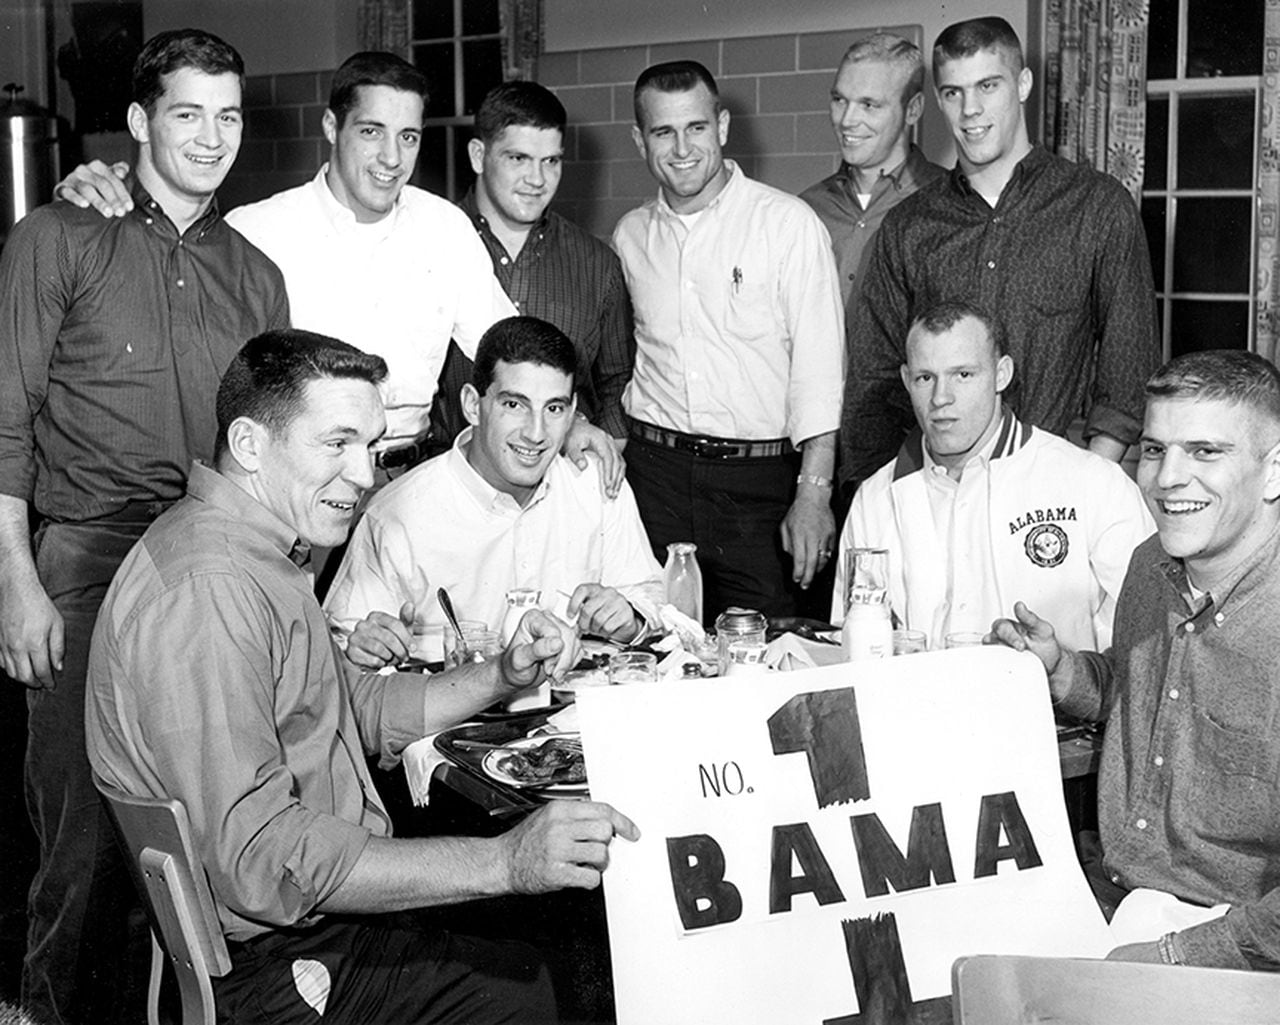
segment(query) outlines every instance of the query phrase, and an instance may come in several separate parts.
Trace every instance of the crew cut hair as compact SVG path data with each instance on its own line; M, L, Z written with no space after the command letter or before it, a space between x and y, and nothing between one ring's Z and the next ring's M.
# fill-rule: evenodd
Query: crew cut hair
M335 117L337 128L342 128L348 115L358 102L358 88L365 86L387 86L400 91L415 93L422 99L425 114L428 98L428 84L425 75L420 70L397 55L382 51L363 51L354 54L345 60L335 72L328 101L328 108Z
M1173 359L1160 368L1145 384L1147 398L1193 398L1224 401L1251 409L1274 424L1280 426L1280 373L1274 364L1257 354L1239 350L1211 350L1183 354Z
M306 386L310 381L327 378L360 380L378 386L385 380L388 370L385 361L337 339L313 332L291 328L272 330L258 335L248 341L234 358L222 378L216 398L218 436L215 448L215 461L226 452L228 427L238 418L246 417L264 426L275 436L282 434L304 408Z
M973 318L983 325L992 343L997 360L1008 353L1006 338L1000 322L980 306L967 300L943 300L928 307L913 320L908 333L908 337L919 328L930 335L936 336L950 329L966 318Z
M716 114L721 110L717 84L711 72L702 64L693 60L677 60L653 65L645 69L638 78L634 87L633 102L635 119L638 126L644 127L640 100L643 92L649 90L670 93L685 92L694 89L700 84L706 87L714 99Z
M519 80L501 83L487 93L475 115L474 136L487 144L491 143L508 127L528 127L536 129L553 129L565 133L567 118L564 106L550 90L537 83Z
M244 85L244 63L239 53L221 38L199 29L186 28L160 32L146 41L134 64L132 74L132 97L150 116L154 115L156 103L164 93L164 77L184 68L191 68L208 75L236 74L242 93Z
M916 95L923 91L925 78L922 53L916 45L905 39L889 33L877 33L853 42L842 57L837 74L848 64L866 62L883 63L895 66L908 74L901 99L904 106Z
M980 51L988 50L1005 51L1015 72L1020 73L1025 65L1023 51L1019 36L1004 18L989 16L959 22L944 29L935 42L932 58L932 69L935 81L942 64L948 61L969 57Z
M561 371L571 377L571 388L577 374L577 354L572 343L564 333L547 321L531 316L515 316L498 321L487 330L478 343L473 370L472 382L478 393L484 395L493 381L496 365L500 360L509 364L527 363L548 366Z

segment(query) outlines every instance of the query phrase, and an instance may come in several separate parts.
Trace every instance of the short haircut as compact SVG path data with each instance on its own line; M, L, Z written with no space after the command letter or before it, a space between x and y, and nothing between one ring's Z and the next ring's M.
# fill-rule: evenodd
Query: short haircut
M573 344L565 334L547 321L531 316L515 316L498 321L485 332L478 344L474 363L472 383L481 395L485 394L493 380L496 365L500 360L510 364L527 363L549 366L570 376L572 389L577 372L577 356Z
M684 92L695 89L700 83L707 88L715 101L715 109L718 115L720 108L718 88L715 79L707 68L699 62L691 60L677 60L653 65L645 69L637 79L634 89L633 101L636 124L643 128L641 100L642 93L648 90L671 93Z
M1005 19L998 17L982 17L956 23L943 30L935 42L932 58L932 71L936 80L941 65L947 61L969 57L980 51L987 50L1005 51L1015 72L1021 72L1024 66L1024 58L1021 42L1012 27Z
M414 93L421 97L425 113L428 97L428 85L425 75L414 66L395 54L379 51L363 51L352 55L335 71L328 102L328 109L333 113L338 129L342 128L349 113L358 103L358 88L365 86L388 86L396 90Z
M218 435L215 450L215 461L226 451L228 427L238 418L245 417L265 426L275 436L286 430L303 408L306 386L311 381L326 378L362 380L377 386L387 377L387 365L381 357L369 354L335 338L299 329L278 329L259 334L248 341L234 358L222 378L216 400Z
M1239 350L1211 350L1184 354L1173 359L1160 368L1147 382L1145 389L1148 398L1193 398L1223 401L1248 408L1280 427L1280 372L1270 361L1256 354Z
M1003 330L999 322L978 305L966 300L943 300L927 308L913 319L908 333L908 337L919 328L933 337L952 328L965 318L973 318L983 325L991 341L997 359L1007 354L1007 346Z
M922 54L919 48L908 40L888 33L877 33L856 41L847 49L841 60L837 74L848 64L865 62L884 63L899 68L907 75L901 100L904 106L916 95L923 91L925 78Z
M240 54L222 39L202 30L188 28L165 31L152 36L144 45L134 64L132 76L132 97L151 117L155 112L155 105L165 91L164 77L184 68L191 68L208 75L235 74L243 91L244 82L244 65Z
M567 119L565 108L556 96L544 86L529 81L509 81L496 86L487 93L475 115L474 136L487 144L491 143L508 127L529 127L537 129L554 129L564 133Z

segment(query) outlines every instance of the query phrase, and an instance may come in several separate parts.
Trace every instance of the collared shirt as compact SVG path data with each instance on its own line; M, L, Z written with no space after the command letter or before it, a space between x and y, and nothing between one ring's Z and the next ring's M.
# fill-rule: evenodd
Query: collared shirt
M1086 438L1101 432L1131 444L1140 432L1144 403L1143 386L1160 361L1153 284L1145 236L1136 205L1120 184L1107 175L1062 159L1037 146L1019 163L994 209L972 189L960 169L924 187L889 213L877 235L851 330L850 371L841 430L843 480L862 480L890 457L915 422L898 374L912 318L941 299L963 299L976 302L1002 323L1016 371L1005 400L1022 419L1060 435L1083 412Z
M627 437L627 424L620 400L631 375L636 351L630 303L618 258L606 244L551 210L532 228L519 254L512 259L477 207L473 187L459 204L471 219L491 259L494 273L519 312L546 320L568 335L578 355L578 409L614 437ZM441 387L454 391L471 378L442 381Z
M109 218L59 202L36 209L14 227L0 259L0 492L32 503L40 516L77 522L115 512L131 501L170 501L181 497L191 460L212 457L216 434L215 397L223 371L247 339L267 329L289 326L289 311L282 276L266 257L225 225L214 204L182 235L142 186L132 182L133 210L122 218Z
M372 836L390 835L390 822L367 771L366 753L381 752L384 766L393 765L402 748L425 733L425 680L422 676L357 674L334 646L308 576L290 557L298 539L292 530L233 482L199 463L192 467L188 496L155 522L122 564L99 614L91 651L86 700L87 748L94 771L127 793L178 798L190 816L196 852L209 877L224 934L239 941L281 926L310 923L317 906L338 889Z
M580 471L564 456L557 456L526 506L485 482L466 459L471 430L462 432L452 449L403 475L377 494L358 523L324 606L332 624L346 635L371 611L397 612L405 601L427 601L419 616L426 626L425 659L440 660L445 618L435 597L438 587L446 587L461 618L483 621L498 630L506 611L506 591L515 588L540 589L543 607L564 618L568 596L580 583L593 582L618 589L650 626L658 625L657 609L662 599L662 573L652 553L631 490L626 483L615 500L604 497L595 464Z
M944 169L928 161L918 147L912 145L906 159L890 172L882 172L873 184L868 203L864 206L858 198L857 181L853 168L844 161L836 172L799 194L818 214L831 237L846 316L846 331L851 325L855 303L866 275L872 240L889 210L923 186L947 174Z
M725 160L730 180L691 226L671 209L662 195L623 216L612 239L621 260L635 311L637 350L635 371L623 401L630 416L672 430L721 438L758 439L790 438L795 445L838 427L843 376L843 320L830 239L816 214L797 198L747 178L732 161Z
M327 163L310 183L229 212L227 222L270 256L285 274L294 326L330 335L385 359L390 373L383 391L388 423L384 447L397 447L423 434L427 429L431 404L451 336L470 358L483 332L496 321L516 313L492 272L491 264L468 219L452 203L412 186L404 186L390 214L371 224L358 224L353 213L335 198L326 183Z
M1181 560L1168 557L1154 536L1135 552L1117 608L1114 646L1106 656L1087 653L1077 660L1076 683L1058 706L1068 713L1108 722L1099 777L1099 819L1105 869L1124 888L1150 887L1199 905L1231 904L1227 916L1178 932L1178 948L1186 962L1207 967L1280 969L1280 646L1276 641L1280 614L1280 526L1211 593L1193 599Z
M931 646L940 647L949 631L962 630L987 632L993 619L1010 616L1015 602L1021 600L1053 625L1063 643L1075 649L1109 645L1116 604L1132 553L1155 529L1138 488L1118 465L1017 419L1006 409L999 430L979 458L969 460L959 481L943 480L925 451L920 431L913 432L898 454L857 490L840 539L832 618L843 618L844 552L855 545L888 548L891 605L905 627L929 633ZM934 496L935 491L954 490L953 503Z

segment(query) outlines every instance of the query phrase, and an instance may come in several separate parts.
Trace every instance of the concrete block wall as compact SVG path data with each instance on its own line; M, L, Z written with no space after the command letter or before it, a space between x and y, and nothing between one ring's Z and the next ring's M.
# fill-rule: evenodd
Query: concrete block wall
M829 117L829 96L835 68L850 42L877 29L863 27L854 32L824 32L723 39L547 53L539 57L538 80L556 92L568 112L565 169L555 208L591 232L607 238L619 216L655 195L657 188L632 142L633 109L632 92L636 76L650 64L676 59L700 60L715 76L731 118L726 155L737 161L747 174L793 194L831 173L839 163ZM892 26L884 29L919 43L921 26Z

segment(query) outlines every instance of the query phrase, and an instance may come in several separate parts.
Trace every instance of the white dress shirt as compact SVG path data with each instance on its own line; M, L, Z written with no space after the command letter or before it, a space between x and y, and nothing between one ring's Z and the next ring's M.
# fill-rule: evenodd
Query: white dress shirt
M311 182L231 211L225 220L269 257L284 274L294 327L325 333L385 359L390 373L383 389L388 425L384 448L406 443L424 433L450 337L472 358L479 339L492 322L517 313L492 271L491 262L468 217L454 205L426 191L405 185L391 213L373 224L362 224L334 197L325 180L327 163Z
M559 454L526 506L488 484L465 458L472 431L466 429L451 450L419 466L390 483L374 497L354 531L344 559L324 604L331 624L345 637L373 610L396 614L405 601L426 602L418 611L427 628L422 657L434 662L442 657L441 639L446 620L436 598L437 587L446 587L460 618L483 621L498 630L506 612L506 591L516 588L540 589L543 608L565 618L568 596L583 582L599 583L618 589L650 627L656 627L663 593L662 570L653 555L628 484L613 501L604 497L594 456L584 471Z
M630 416L669 429L712 437L762 440L789 437L795 444L838 428L843 384L844 340L843 311L829 235L816 214L800 199L747 178L732 161L725 161L730 180L692 224L673 212L662 195L623 216L612 239L621 260L635 311L637 354L635 371L623 399Z

